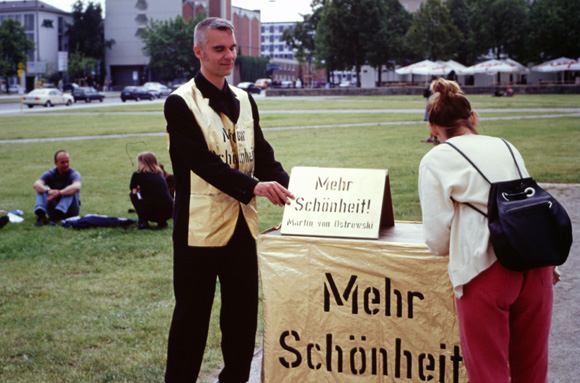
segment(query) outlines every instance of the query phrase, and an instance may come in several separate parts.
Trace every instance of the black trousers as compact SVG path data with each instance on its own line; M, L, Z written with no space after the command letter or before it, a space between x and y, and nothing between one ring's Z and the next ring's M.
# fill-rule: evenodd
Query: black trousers
M166 204L162 205L151 203L145 203L145 201L139 199L137 195L129 192L130 199L133 205L138 216L139 224L144 223L148 223L148 221L159 223L164 223L171 218L172 214L172 207Z
M258 305L258 270L256 244L241 213L239 218L235 232L227 246L214 248L179 246L174 244L174 290L176 302L169 335L167 366L165 381L169 383L183 382L194 383L199 374L207 339L211 310L215 293L216 279L219 278L221 295L220 327L222 334L221 348L224 360L224 367L219 376L220 383L246 383L249 377L255 342Z

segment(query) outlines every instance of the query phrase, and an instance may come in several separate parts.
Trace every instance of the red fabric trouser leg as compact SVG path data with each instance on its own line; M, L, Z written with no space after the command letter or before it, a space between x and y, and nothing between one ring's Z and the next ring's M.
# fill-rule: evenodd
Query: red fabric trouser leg
M510 271L497 262L464 286L464 295L456 301L459 321L462 352L464 356L470 383L547 383L548 355L548 342L553 301L552 278L552 266L523 272Z

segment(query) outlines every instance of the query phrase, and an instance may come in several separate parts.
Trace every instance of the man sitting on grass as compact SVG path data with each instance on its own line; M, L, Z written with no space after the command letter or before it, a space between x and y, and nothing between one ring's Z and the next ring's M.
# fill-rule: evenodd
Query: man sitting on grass
M46 172L34 183L33 187L37 193L35 212L37 219L36 226L43 226L47 224L54 226L59 221L65 218L79 215L80 201L79 193L81 188L81 177L79 172L70 167L70 158L68 153L63 150L58 150L54 156L54 160L56 167Z

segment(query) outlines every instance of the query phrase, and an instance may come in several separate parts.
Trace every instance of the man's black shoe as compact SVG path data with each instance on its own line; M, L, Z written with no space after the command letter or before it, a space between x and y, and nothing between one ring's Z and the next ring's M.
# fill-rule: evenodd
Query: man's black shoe
M48 221L46 217L38 217L36 222L35 225L36 227L40 227L45 225L48 224Z

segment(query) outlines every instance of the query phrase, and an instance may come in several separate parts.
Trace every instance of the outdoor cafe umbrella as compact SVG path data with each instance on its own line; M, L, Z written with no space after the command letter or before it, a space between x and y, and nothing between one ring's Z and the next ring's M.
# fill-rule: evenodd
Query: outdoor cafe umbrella
M447 61L440 61L438 62L443 63L451 67L451 69L455 71L457 75L458 74L464 74L462 73L466 68L467 67L453 60L449 60Z
M453 68L447 64L439 62L434 62L429 60L425 60L420 62L409 65L395 70L396 73L402 75L410 74L413 75L436 75L440 76L445 75L450 72Z
M571 59L564 57L562 57L557 59L551 60L538 65L531 67L532 71L543 72L557 72L571 70L579 70L573 68L580 68L579 62L577 60Z
M465 68L462 73L471 74L483 73L492 75L498 73L515 73L528 72L529 70L524 66L511 59L502 60L493 59Z
M580 71L580 64L577 60L571 59L564 57L562 57L557 59L551 60L535 66L531 68L533 71L547 73L562 72L562 83L564 79L563 71Z

